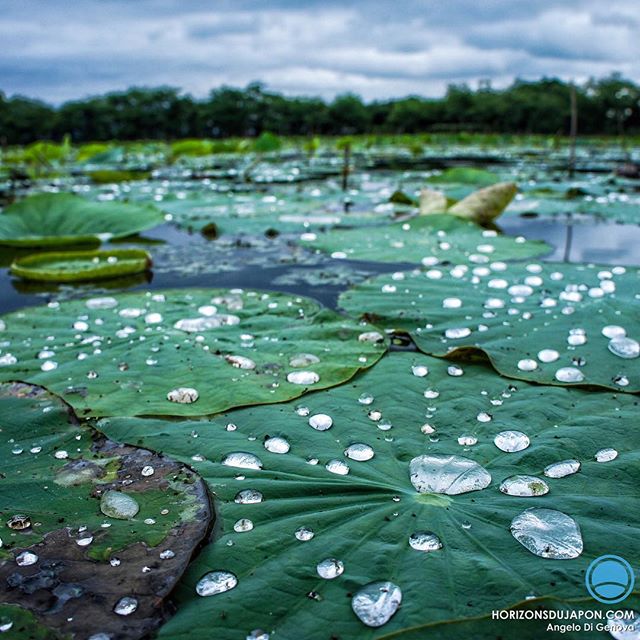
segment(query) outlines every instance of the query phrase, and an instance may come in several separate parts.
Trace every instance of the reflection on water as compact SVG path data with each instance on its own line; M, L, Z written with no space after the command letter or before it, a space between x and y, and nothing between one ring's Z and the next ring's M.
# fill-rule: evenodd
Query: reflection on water
M191 234L169 225L164 225L145 234L144 238L130 238L126 243L142 245L153 253L155 248L158 257L152 278L144 274L115 280L71 285L58 285L51 283L30 283L11 277L7 268L14 257L25 254L29 251L0 248L0 311L4 312L44 302L54 297L58 299L96 295L109 291L182 287L209 287L270 289L310 296L333 308L340 292L370 275L410 268L416 265L357 262L336 260L302 249L285 238L267 239L261 238L253 242L208 241L198 234ZM640 226L615 224L599 221L572 221L566 218L530 218L507 216L499 221L503 232L510 235L524 235L529 239L542 239L555 248L544 260L640 265Z

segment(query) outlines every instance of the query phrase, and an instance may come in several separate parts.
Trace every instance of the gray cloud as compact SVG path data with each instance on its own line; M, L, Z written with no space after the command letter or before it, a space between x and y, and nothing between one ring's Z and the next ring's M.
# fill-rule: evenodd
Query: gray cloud
M201 97L220 83L241 86L258 79L274 90L330 97L344 91L356 91L368 99L413 94L440 95L450 82L476 82L489 77L496 86L506 85L516 77L531 78L544 75L582 80L617 70L638 82L640 5L634 0L610 0L605 7L595 0L530 0L526 3L509 0L367 0L269 0L72 0L0 0L0 40L4 52L0 66L0 88L9 94L19 93L57 102L134 85L172 85Z

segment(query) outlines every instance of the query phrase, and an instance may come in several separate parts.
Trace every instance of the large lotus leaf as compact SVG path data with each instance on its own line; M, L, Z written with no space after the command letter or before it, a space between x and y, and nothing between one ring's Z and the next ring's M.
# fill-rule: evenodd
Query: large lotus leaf
M491 611L513 606L548 607L595 607L584 586L584 572L593 558L609 552L635 561L640 553L639 514L633 506L640 480L640 433L636 427L637 404L632 396L532 385L519 381L515 387L486 365L469 365L451 375L448 362L418 353L392 353L345 385L306 396L302 402L239 409L208 421L169 422L157 419L114 418L98 421L109 437L161 450L193 465L214 491L220 520L213 539L187 571L177 591L178 614L161 629L160 638L175 639L210 635L223 640L248 637L257 628L275 637L315 640L385 638L511 638L520 623L491 621ZM543 545L536 556L509 533L512 520L530 508L559 511L576 521L582 536L573 540L549 525L551 548ZM367 583L390 580L402 590L402 605L379 631L366 627L351 611L352 596ZM209 597L196 596L196 584L210 572L229 572L236 587ZM494 438L503 431L523 431L531 445L509 453L494 445ZM535 476L524 483L537 497L507 495L499 490L502 481L515 475ZM544 467L570 458L582 464L579 472L561 479L543 476ZM595 455L603 449L615 449L618 457L608 462L596 462ZM419 492L413 487L427 481L449 493ZM330 415L334 426L322 432L308 424L327 424L317 414ZM427 474L424 456L434 456L439 468ZM317 574L318 565L328 575L345 571L331 580ZM638 591L623 604L630 607L638 604ZM535 623L539 638L548 623ZM418 476L412 479L409 470L417 466ZM513 439L522 446L525 435Z
M208 531L211 514L206 486L188 467L151 451L112 442L87 425L81 425L66 404L41 389L21 384L0 384L0 423L2 427L0 514L3 546L0 552L0 600L36 615L39 623L58 632L63 637L87 638L98 632L127 639L145 636L162 622L167 611L165 600ZM11 621L16 638L39 637L22 615L2 607L0 627ZM135 615L125 617L114 610L121 598L134 598Z
M261 235L267 233L288 233L301 232L308 228L329 228L337 226L367 226L391 219L395 210L393 206L385 203L377 190L356 190L346 195L328 185L300 190L294 189L289 185L271 188L268 193L261 191L245 191L239 192L227 191L193 195L189 197L165 199L160 206L172 216L172 221L179 226L192 230L208 230L214 225L218 235ZM345 201L349 210L345 213Z
M543 242L502 236L491 230L485 230L475 224L448 214L434 214L415 218L407 222L369 228L364 232L360 229L331 231L317 236L304 236L301 241L304 246L309 246L331 254L335 258L401 263L406 262L432 264L442 261L458 262L465 261L484 263L492 259L524 259L546 254L550 248Z
M469 184L477 187L488 186L498 182L500 178L497 174L491 171L484 169L472 167L453 167L427 178L427 182L434 184Z
M60 395L83 415L204 415L243 405L277 402L297 397L311 388L325 388L348 380L359 369L372 365L384 351L384 338L369 327L321 307L316 301L294 295L237 290L180 289L65 302L8 314L1 321L6 329L0 333L0 380L20 380L44 386Z
M486 353L499 372L511 377L547 384L593 385L629 392L640 392L640 355L638 319L640 315L640 270L632 268L555 263L510 264L496 262L471 269L461 266L378 276L341 295L339 304L353 314L373 318L382 326L410 332L420 350L438 356L454 355L469 349L479 349Z
M163 222L163 214L153 207L119 202L93 202L71 194L55 194L48 193L34 195L8 206L0 215L0 244L33 247L94 243L112 238L124 237L155 226Z

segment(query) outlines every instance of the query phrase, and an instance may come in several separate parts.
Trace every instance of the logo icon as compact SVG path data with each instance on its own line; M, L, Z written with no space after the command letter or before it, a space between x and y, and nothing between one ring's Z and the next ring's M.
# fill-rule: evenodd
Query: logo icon
M585 583L588 591L593 598L604 604L614 604L622 601L629 596L634 587L635 577L632 567L624 558L616 555L602 555L591 562L586 572Z

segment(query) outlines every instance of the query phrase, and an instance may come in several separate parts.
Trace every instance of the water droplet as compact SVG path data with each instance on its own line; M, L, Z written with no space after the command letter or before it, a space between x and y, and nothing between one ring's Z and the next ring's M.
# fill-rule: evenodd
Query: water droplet
M189 333L196 333L224 326L231 326L239 324L240 320L238 316L227 314L217 314L209 317L204 316L197 318L187 318L179 320L174 324L174 328Z
M612 448L605 448L598 451L595 455L596 461L602 463L612 461L618 457L618 451Z
M170 559L174 558L176 554L172 550L168 549L163 551L159 554L160 559L167 560L165 559Z
M614 337L609 341L608 346L609 351L620 358L629 359L639 358L640 354L640 343L630 338L619 336L621 337Z
M402 600L402 593L399 587L393 583L388 581L370 583L361 588L352 598L352 608L357 617L366 625L370 627L380 627L387 623L396 612Z
M30 518L26 515L20 514L16 514L8 519L7 523L7 527L13 530L24 530L31 527L31 522Z
M333 459L328 462L324 467L330 472L339 475L347 475L350 470L349 466L344 462L340 460Z
M43 362L40 368L44 372L52 371L58 368L58 363L54 361L50 360L46 360L48 361Z
M251 531L254 527L253 522L249 519L244 518L237 520L233 527L235 532L246 532Z
M444 334L447 339L461 339L467 337L471 334L471 330L467 327L455 327L453 328L449 328L445 330Z
M119 615L123 616L127 616L135 612L138 606L138 602L136 598L127 596L120 599L116 604L114 608L114 612Z
M455 365L451 365L447 367L447 372L449 376L456 377L462 376L464 374L464 370L459 366Z
M311 427L319 431L325 431L331 428L333 424L333 420L329 415L325 414L315 414L309 418L308 423Z
M476 418L478 422L485 423L489 423L492 419L492 415L486 412L481 412L479 413L478 413Z
M261 460L256 456L250 453L244 452L234 452L225 456L222 461L222 464L227 466L245 469L256 469L254 470L262 469L263 465Z
M511 496L528 497L542 496L549 492L549 488L545 481L534 476L524 475L517 475L506 478L502 482L499 488L501 492Z
M14 365L18 362L17 358L10 353L7 353L1 356L0 357L0 366L10 366Z
M555 374L555 380L562 382L571 382L569 383L582 382L584 379L584 375L579 369L572 367L562 367L557 370Z
M328 558L318 563L316 569L319 576L327 580L338 578L344 571L344 565L342 561L332 558Z
M289 364L290 366L295 368L306 367L310 365L316 364L320 362L320 359L316 356L312 354L305 353L301 353L294 356L290 359Z
M456 309L462 306L462 299L451 297L453 298L447 298L443 299L442 303L442 307L448 309Z
M308 541L312 539L315 535L314 531L310 528L303 526L295 530L295 536L297 540L302 541Z
M0 633L4 633L8 631L12 628L14 623L11 619L6 616L0 616ZM0 330L2 330L3 322L0 326Z
M482 490L490 484L491 476L484 468L474 461L460 456L452 455L428 454L416 457L411 460L409 468L411 482L417 491L421 493L438 493L450 495L455 495L472 491Z
M441 549L443 546L441 540L435 533L427 531L420 531L412 534L409 538L409 545L414 549L418 551L429 552L435 551Z
M522 359L518 361L517 366L519 370L527 372L533 371L538 368L538 363L533 359L525 358L527 359Z
M602 335L610 339L622 337L626 337L626 331L623 327L616 325L608 325L602 328Z
M256 363L249 358L239 355L226 355L225 360L234 367L245 370L252 370L256 368Z
M550 509L533 507L524 511L513 519L510 528L512 535L528 550L539 557L555 559L570 559L578 557L583 552L583 542L579 526L573 518L559 511Z
M497 434L494 439L494 444L501 450L509 453L522 451L530 446L530 440L528 436L522 432L513 430L507 430Z
M203 597L216 595L230 590L236 587L238 583L237 577L232 573L225 571L214 571L206 574L199 580L196 586L196 593Z
M139 506L137 501L130 495L114 490L109 490L102 495L100 503L100 508L103 514L112 518L125 520L135 517L139 511Z
M15 559L17 566L29 566L34 564L38 562L38 555L30 551L26 550L18 554Z
M93 541L94 537L90 535L78 539L76 540L76 544L81 547L84 547L89 545Z
M300 416L305 417L309 415L310 411L308 407L304 406L297 406L295 409L296 414Z
M423 365L415 365L411 367L411 370L414 376L420 377L424 377L428 375L429 371L427 366Z
M538 358L541 362L546 363L551 363L556 361L559 359L560 355L558 351L551 349L544 349L538 352Z
M247 635L245 640L270 640L270 634L260 629L254 629Z
M576 473L580 470L581 464L578 460L572 459L565 460L550 464L544 470L544 475L551 478L561 478Z
M246 489L237 493L233 501L239 504L255 504L263 502L263 495L260 491L252 489Z
M628 613L632 614L632 617L621 619L617 618L608 621L605 628L614 639L615 640L640 640L640 613L631 610L626 610L624 614Z
M474 435L470 435L464 434L459 436L457 440L458 444L462 446L473 446L477 444L478 438Z
M360 404L364 405L368 405L372 404L374 400L374 396L370 394L364 393L359 396L358 401Z
M367 444L361 443L354 443L349 446L345 449L344 454L347 458L358 461L367 461L373 458L375 454L373 448Z
M376 331L372 331L368 332L361 333L358 337L359 342L366 342L379 343L384 342L384 336L380 333Z
M199 394L197 390L193 388L185 387L180 387L170 391L167 395L167 399L172 402L179 403L190 404L195 402L199 399Z
M310 371L296 371L290 372L287 376L287 380L289 383L303 385L311 385L316 383L320 380L320 376L316 372Z
M264 448L268 451L272 453L281 454L287 454L290 450L290 446L289 442L285 439L281 437L268 437L264 442Z

